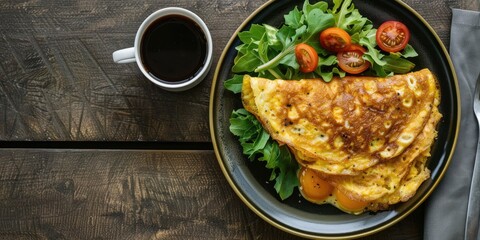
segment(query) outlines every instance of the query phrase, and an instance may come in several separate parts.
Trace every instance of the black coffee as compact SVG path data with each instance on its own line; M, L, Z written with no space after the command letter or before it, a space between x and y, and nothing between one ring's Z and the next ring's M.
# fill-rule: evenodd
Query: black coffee
M157 20L150 25L146 30L142 39L141 44L140 51L143 64L148 72L155 78L162 81L173 82L185 81L193 78L205 63L207 50L207 43L205 35L199 26L193 21L186 17L179 15L168 15Z

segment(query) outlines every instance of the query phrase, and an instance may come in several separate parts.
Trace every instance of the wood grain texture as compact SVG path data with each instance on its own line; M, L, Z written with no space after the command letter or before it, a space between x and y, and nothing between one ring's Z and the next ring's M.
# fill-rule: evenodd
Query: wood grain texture
M0 127L0 140L72 141L165 141L188 142L209 142L208 109L210 86L216 63L227 41L244 19L260 5L262 1L184 1L28 1L22 2L0 1L0 104L0 111L3 117ZM200 85L186 93L173 93L162 90L146 79L134 64L115 64L112 59L112 51L133 46L134 36L143 19L155 11L166 6L183 7L193 11L203 18L211 30L214 43L214 62L211 72Z
M2 151L0 159L1 170L3 174L0 178L0 238L29 236L41 239L171 239L175 238L192 239L208 239L214 236L225 239L259 238L266 234L275 233L272 237L287 236L283 232L276 231L251 213L242 205L225 182L212 152L123 152L71 151L62 152L48 151Z
M295 237L273 227L257 216L241 202L227 183L220 169L212 151L109 151L87 150L0 150L0 239L208 239L295 239ZM421 239L422 226L418 224L421 212L417 211L395 226L365 239Z

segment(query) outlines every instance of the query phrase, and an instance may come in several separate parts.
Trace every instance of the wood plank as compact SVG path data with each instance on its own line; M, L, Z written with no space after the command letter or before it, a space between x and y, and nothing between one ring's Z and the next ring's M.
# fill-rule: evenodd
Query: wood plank
M0 109L4 121L0 121L0 140L71 141L144 141L209 142L208 109L210 86L216 63L227 41L243 20L264 1L155 1L151 0L140 3L120 1L69 2L59 1L0 2L0 94ZM118 65L112 62L112 51L133 46L135 32L145 17L157 10L169 6L186 7L204 18L214 37L214 62L211 72L200 85L184 94L167 92L157 87L142 76L135 64Z
M0 150L0 239L7 239L199 239L295 239L294 237L273 227L257 216L242 203L227 183L220 169L212 151L139 151L59 150ZM413 215L385 231L369 237L365 239L421 239L422 227L415 218L421 217L422 212L416 211Z

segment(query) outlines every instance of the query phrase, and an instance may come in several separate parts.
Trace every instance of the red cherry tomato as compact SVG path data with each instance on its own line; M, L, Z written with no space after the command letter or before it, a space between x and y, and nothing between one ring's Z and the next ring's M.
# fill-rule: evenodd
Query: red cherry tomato
M348 47L351 43L351 36L344 30L340 28L336 27L330 27L332 28L328 28L321 32L320 37L320 43L323 48L331 52L338 52L343 51L348 48Z
M357 74L361 73L366 70L370 67L370 62L369 62L362 58L363 54L367 51L362 47L361 46L356 44L352 44L347 50L340 52L337 54L338 64L341 69L346 72L352 74Z
M376 39L377 45L383 50L387 52L397 52L403 50L408 43L410 38L410 33L408 28L402 23L398 21L387 21L382 23L378 29L377 28Z
M304 73L307 73L312 72L317 68L318 62L318 55L314 48L304 43L299 43L295 48L295 54L297 62L300 66L300 71Z

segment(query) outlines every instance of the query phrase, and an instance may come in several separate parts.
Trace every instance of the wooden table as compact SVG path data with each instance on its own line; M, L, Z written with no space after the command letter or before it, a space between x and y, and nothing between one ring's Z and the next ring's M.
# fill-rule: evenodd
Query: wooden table
M205 0L75 1L71 0L27 1L13 1L1 0L0 6L0 239L290 239L294 237L271 226L257 216L243 204L226 182L212 150L208 120L209 94L215 66L227 41L245 18L266 1L260 0ZM135 64L120 65L113 63L111 53L115 50L131 46L137 29L145 17L156 10L168 6L178 6L192 10L204 19L211 31L214 43L214 66L205 80L198 86L186 92L173 93L162 90L144 78ZM428 21L448 48L451 16L451 7L478 10L478 0L441 0L433 1L409 0L405 2L415 9ZM421 239L423 232L423 207L395 225L366 239Z

